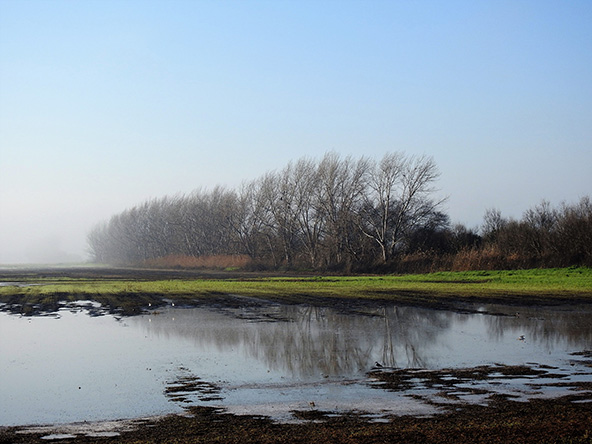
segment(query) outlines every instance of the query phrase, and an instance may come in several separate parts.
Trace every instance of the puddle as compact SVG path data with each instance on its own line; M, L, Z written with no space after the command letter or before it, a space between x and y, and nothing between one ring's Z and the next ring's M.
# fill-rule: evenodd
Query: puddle
M43 285L41 284L30 283L16 282L0 282L0 287L5 287L12 286L20 288L30 287L32 286Z
M574 383L592 383L590 355L571 355L592 348L591 307L541 309L508 307L478 307L471 313L392 306L349 313L328 308L261 303L195 308L164 307L141 316L122 318L95 315L100 306L88 300L74 306L62 307L54 317L24 317L1 312L0 322L0 425L53 424L126 419L182 412L189 405L221 407L232 413L270 416L283 421L296 421L314 410L334 414L349 411L365 412L377 421L389 414L433 415L442 409L432 403L485 402L491 393L510 395L525 399L574 393ZM387 389L368 373L378 369L383 373L399 369L419 369L408 374L400 390ZM481 366L491 366L486 378L474 380L444 370L430 383L426 383L426 372L445 369L467 369ZM522 374L509 373L505 366L523 366Z
M76 438L76 435L68 434L49 434L51 435L46 435L40 438L43 440L49 440L47 441L55 440L59 440Z

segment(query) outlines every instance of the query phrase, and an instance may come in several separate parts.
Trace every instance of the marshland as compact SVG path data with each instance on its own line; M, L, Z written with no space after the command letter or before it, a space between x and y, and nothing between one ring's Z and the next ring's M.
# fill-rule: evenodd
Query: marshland
M448 272L419 275L344 276L252 273L237 271L156 270L79 267L42 269L3 269L0 274L1 392L3 411L0 435L5 442L32 442L44 438L131 442L147 440L174 442L242 441L245 429L262 442L313 442L330 438L343 442L378 442L380 436L419 442L428 435L432 441L457 440L478 430L489 443L511 433L569 439L573 442L588 442L590 428L592 316L592 270L582 267L504 271Z

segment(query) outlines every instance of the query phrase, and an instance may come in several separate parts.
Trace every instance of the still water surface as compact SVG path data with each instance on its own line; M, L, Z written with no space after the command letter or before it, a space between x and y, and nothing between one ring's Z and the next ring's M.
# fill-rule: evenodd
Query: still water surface
M434 414L435 408L398 393L374 389L366 374L377 362L386 367L438 369L500 363L511 365L533 364L553 366L564 372L587 373L570 354L592 348L592 309L579 307L550 309L482 307L496 315L392 306L348 312L310 306L290 306L270 304L248 304L243 308L222 307L178 308L170 306L141 316L118 319L110 315L90 316L86 309L78 307L63 308L54 316L22 317L0 312L0 425L59 423L130 418L183 411L183 407L190 404L222 406L232 412L266 414L280 418L289 416L289 410L307 408L313 401L318 409ZM165 392L168 387L174 387L181 380L198 380L216 389L213 394L195 393L176 400ZM592 380L589 372L579 379Z

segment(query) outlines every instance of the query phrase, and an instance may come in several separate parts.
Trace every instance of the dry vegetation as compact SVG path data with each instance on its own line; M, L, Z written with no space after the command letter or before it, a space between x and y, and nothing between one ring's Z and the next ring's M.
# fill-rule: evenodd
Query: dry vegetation
M149 268L153 267L156 268L173 269L177 268L186 269L212 269L229 270L244 269L248 268L252 262L250 258L246 255L218 255L194 256L177 254L167 255L168 256L149 259L145 260L142 265Z

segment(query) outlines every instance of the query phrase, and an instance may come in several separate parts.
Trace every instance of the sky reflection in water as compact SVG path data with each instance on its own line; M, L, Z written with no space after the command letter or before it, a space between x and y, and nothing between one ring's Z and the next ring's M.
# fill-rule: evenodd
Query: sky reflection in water
M0 425L72 422L76 421L127 418L182 411L182 404L171 402L164 392L168 385L183 377L196 377L221 387L222 400L202 402L194 396L193 401L206 405L223 405L236 412L252 410L254 405L267 406L258 413L271 413L306 407L311 400L326 408L379 410L387 404L397 404L399 409L412 413L432 413L403 395L370 388L365 377L376 361L390 367L436 369L498 363L513 364L535 363L569 368L569 353L589 349L592 344L591 309L547 309L487 307L488 311L507 314L499 316L393 306L345 314L328 308L265 304L242 308L164 308L145 315L117 320L111 316L90 317L81 309L62 309L57 317L19 317L0 312Z

